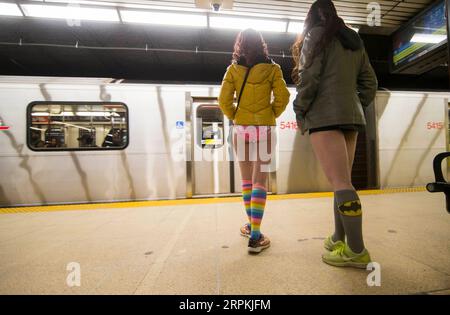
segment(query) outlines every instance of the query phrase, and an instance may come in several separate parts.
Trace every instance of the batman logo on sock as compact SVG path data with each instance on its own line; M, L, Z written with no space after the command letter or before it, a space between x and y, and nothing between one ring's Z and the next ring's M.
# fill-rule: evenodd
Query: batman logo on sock
M351 201L345 202L338 206L340 213L347 216L358 216L362 215L362 213L361 204L359 200L355 200Z

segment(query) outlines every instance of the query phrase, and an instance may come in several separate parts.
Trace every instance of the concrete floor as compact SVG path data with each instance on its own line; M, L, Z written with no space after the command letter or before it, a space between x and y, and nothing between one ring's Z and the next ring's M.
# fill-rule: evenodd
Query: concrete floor
M247 254L247 240L238 234L239 227L246 219L240 203L231 203L70 211L0 214L0 294L410 294L419 293L450 294L450 216L445 210L443 194L420 192L362 196L364 211L364 230L366 245L375 261L381 265L381 287L369 287L365 281L370 271L331 267L321 262L323 240L332 230L332 198L276 200L268 202L262 229L272 240L272 247L256 257ZM81 268L81 286L70 287L65 283L69 273L66 269L69 262L78 262Z

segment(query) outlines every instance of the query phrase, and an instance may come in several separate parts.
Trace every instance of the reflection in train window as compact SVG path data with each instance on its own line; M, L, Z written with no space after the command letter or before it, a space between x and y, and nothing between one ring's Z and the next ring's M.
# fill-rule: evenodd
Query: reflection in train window
M45 151L48 150L93 150L124 149L128 144L128 109L126 105L122 103L84 102L34 102L28 105L28 121L27 125L28 131L28 146L33 150Z

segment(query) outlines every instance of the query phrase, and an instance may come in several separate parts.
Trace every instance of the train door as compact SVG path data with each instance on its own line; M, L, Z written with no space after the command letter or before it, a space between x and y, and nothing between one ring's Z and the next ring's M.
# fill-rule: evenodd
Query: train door
M445 126L447 132L446 133L446 150L449 151L450 151L450 102L447 101L447 111L446 116L444 121L446 121ZM448 158L445 160L447 161L447 165L446 180L449 181L450 179L450 159Z
M241 179L238 162L234 160L234 152L232 146L230 131L231 130L230 121L224 116L217 103L217 98L213 97L190 97L188 92L186 100L186 125L188 134L186 146L189 151L190 148L189 156L187 160L187 197L224 196L240 194L241 190ZM268 188L271 189L270 182L268 179Z

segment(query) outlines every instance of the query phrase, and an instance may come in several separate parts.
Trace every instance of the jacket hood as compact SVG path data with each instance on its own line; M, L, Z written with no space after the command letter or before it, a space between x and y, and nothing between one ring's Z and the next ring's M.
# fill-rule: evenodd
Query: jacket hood
M252 67L248 77L247 82L255 84L259 83L267 79L267 77L271 75L273 68L276 65L272 59L262 57L256 60L256 64ZM237 63L232 63L232 68L237 75L243 78L245 77L248 67L246 63L244 58L240 58Z
M337 39L341 42L342 46L346 49L350 49L354 51L361 49L363 45L362 41L357 32L353 30L346 26L342 28L341 28L336 35Z

